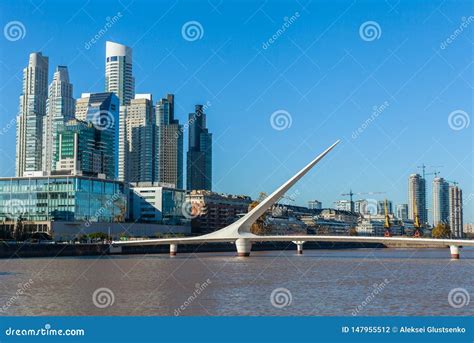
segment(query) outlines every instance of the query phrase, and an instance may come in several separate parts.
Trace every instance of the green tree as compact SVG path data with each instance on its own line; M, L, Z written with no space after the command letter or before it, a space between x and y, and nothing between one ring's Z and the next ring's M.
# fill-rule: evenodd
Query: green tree
M442 223L438 223L434 229L432 231L432 237L435 238L449 238L451 235L451 230L448 224Z

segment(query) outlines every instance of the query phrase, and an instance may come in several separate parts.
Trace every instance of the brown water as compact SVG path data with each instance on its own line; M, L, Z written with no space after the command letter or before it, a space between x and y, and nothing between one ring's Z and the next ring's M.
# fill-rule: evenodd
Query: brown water
M474 315L474 249L465 248L461 252L461 260L449 260L449 249L405 250L401 249L313 250L305 250L304 256L298 256L292 251L253 252L251 258L236 258L233 253L178 254L174 259L164 255L143 255L0 260L0 311L0 315L154 315L162 316L183 315L343 315ZM471 301L460 308L451 307L447 296L453 288L464 288ZM113 294L113 303L105 301L106 308L94 306L93 293L99 288L108 288ZM271 294L277 288L284 288L282 297L276 297L276 306L272 305ZM26 289L22 295L14 296L19 288Z

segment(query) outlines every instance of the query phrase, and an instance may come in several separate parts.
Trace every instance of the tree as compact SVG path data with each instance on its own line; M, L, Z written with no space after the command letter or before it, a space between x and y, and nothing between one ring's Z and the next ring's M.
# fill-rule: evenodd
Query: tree
M357 236L358 234L358 233L355 227L351 227L349 230L349 236Z
M432 231L432 237L435 238L449 238L451 235L451 230L448 224L444 223L438 223L434 229Z
M259 235L263 235L268 234L271 232L271 228L270 228L265 224L266 218L268 214L267 211L265 213L261 215L251 227L251 232L254 234ZM261 192L258 199L249 204L248 211L250 211L254 208L259 205L259 203L265 199L267 195L265 193Z

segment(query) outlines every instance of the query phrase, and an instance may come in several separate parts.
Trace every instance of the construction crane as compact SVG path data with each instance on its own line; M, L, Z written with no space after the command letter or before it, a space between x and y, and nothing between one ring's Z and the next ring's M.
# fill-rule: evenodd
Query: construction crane
M434 171L430 173L426 173L425 175L434 175L435 178L438 177L439 173L440 175L440 171Z
M454 185L455 186L457 186L459 183L455 181L445 180L445 181Z
M356 195L367 195L382 194L386 194L386 192L363 192L353 193L351 189L349 192L350 193L343 193L340 195L345 196L349 196L350 198L350 204L351 212L354 212L354 207L353 196Z
M391 224L388 212L387 199L385 199L384 204L385 217L384 228L385 228L384 237L391 237L392 235L391 228Z
M427 166L423 164L420 166L418 166L416 167L422 169L422 175L423 179L424 179L426 175L431 175L431 172L430 174L426 174L425 171L427 167L432 168L440 168L444 166L440 165L436 165L438 166L430 165L432 166Z

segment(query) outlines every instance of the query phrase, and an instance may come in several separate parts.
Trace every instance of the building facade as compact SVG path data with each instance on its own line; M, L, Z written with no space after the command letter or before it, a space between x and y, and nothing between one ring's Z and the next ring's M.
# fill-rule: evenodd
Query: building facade
M393 214L393 206L392 201L388 200L387 201L383 200L379 200L378 202L377 200L377 214L381 215L385 215L385 204L386 202L387 210L388 214Z
M48 172L55 169L56 151L56 139L59 128L67 121L74 118L75 110L75 100L73 97L73 87L69 80L68 70L66 66L58 66L54 74L52 82L49 86L47 103L46 108L46 115L43 122L42 155L42 170Z
M212 135L208 130L206 126L206 116L202 105L195 105L195 112L189 114L189 141L187 157L187 190L211 190L212 186Z
M396 215L398 219L403 220L407 220L408 218L408 204L398 204L396 208Z
M174 94L168 94L166 98L161 99L156 105L157 131L156 145L158 162L158 174L157 181L160 182L174 184L176 188L183 189L183 126L179 124L179 121L175 119L174 112Z
M100 142L101 152L103 154L104 166L105 176L110 179L116 179L118 171L117 159L118 159L119 132L118 128L119 106L119 101L117 97L114 93L83 93L81 98L77 100L76 105L75 117L81 121L91 123L99 132L98 142Z
M322 203L320 201L316 200L310 200L312 201L308 201L308 208L311 209L319 210L322 209Z
M121 105L127 105L134 97L135 81L133 75L132 53L132 49L124 45L115 42L107 41L106 44L105 79L105 92L114 92L119 99Z
M48 95L48 74L49 62L47 57L38 52L30 54L28 66L23 71L23 86L22 93L20 97L19 112L17 117L16 140L16 176L23 176L25 172L41 171L42 167L42 140L43 120L46 113L46 106Z
M440 223L449 223L449 184L443 178L437 177L433 181L432 187L433 197L433 225L435 226Z
M426 184L425 179L418 174L413 174L409 176L408 185L408 202L409 210L408 215L409 219L414 220L415 216L415 213L417 213L421 224L423 225L427 223L427 218L426 195Z
M203 190L196 190L186 194L186 203L183 209L185 216L191 219L191 225L193 233L206 233L215 231L228 225L237 220L238 216L248 212L248 207L252 201L250 197L239 195L232 195L220 194Z
M184 190L174 188L174 184L168 184L148 182L142 182L138 183L132 183L130 189L130 219L135 222L143 222L169 224L172 225L189 223L189 218L186 218L183 213L183 207L186 199L186 195Z
M462 190L457 186L449 186L449 224L451 229L451 233L453 237L458 238L463 238L463 209Z
M349 200L339 200L335 202L334 201L334 206L336 210L343 211L351 211L351 201Z

